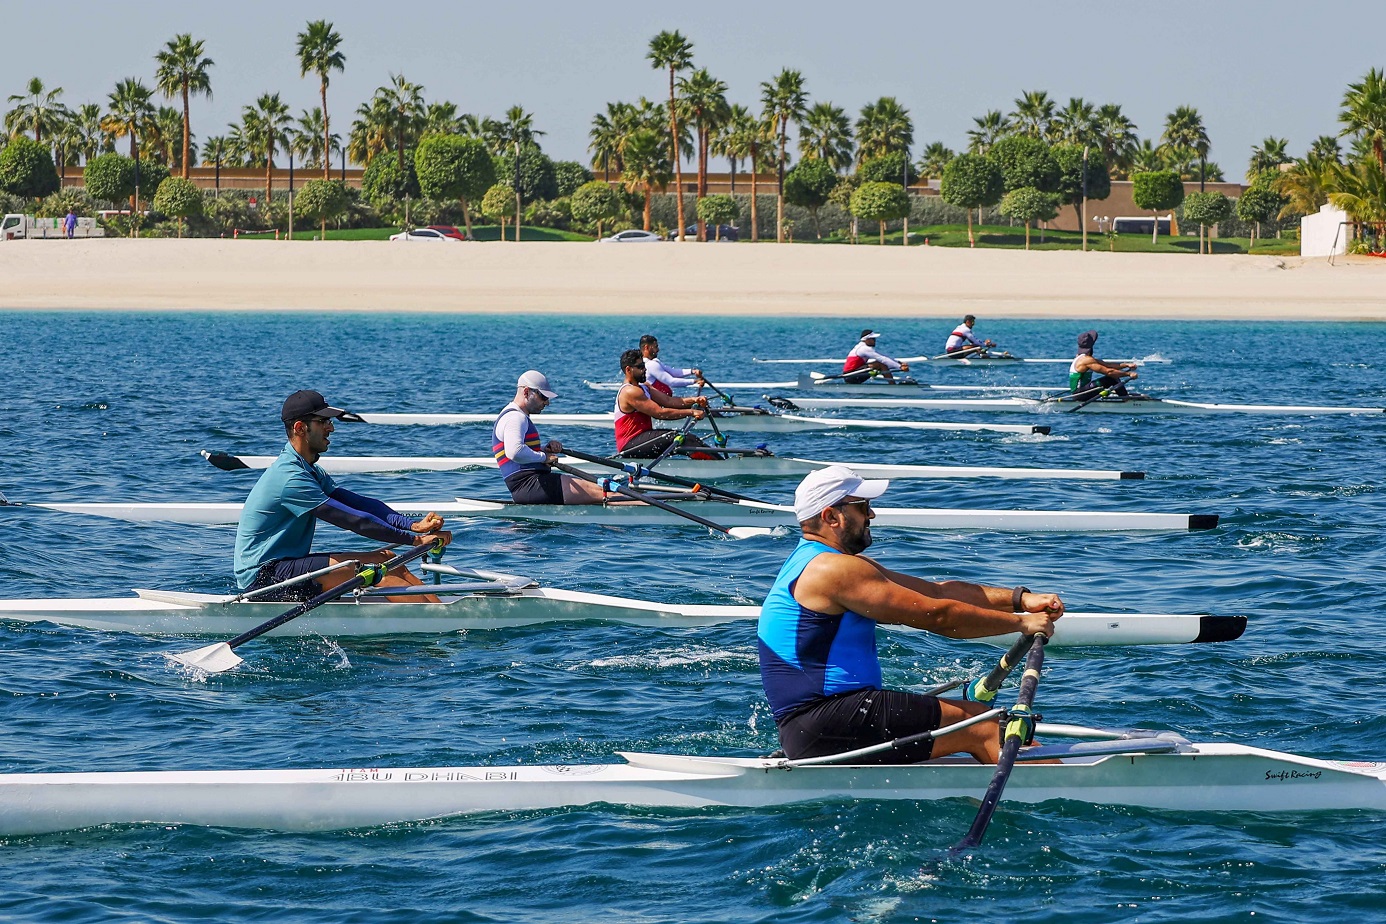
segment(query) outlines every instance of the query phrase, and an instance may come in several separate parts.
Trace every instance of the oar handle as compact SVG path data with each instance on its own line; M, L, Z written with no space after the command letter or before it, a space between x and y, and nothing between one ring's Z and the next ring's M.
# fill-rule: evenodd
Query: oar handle
M699 482L661 473L634 460L624 462L592 455L565 447L562 453L584 461L628 472L638 478L648 477L691 488L703 490L715 495L737 500L756 500L737 493L706 485Z
M723 400L727 405L735 405L735 399L723 391L714 384L705 376L702 376L702 382Z
M226 643L229 648L234 649L324 604L360 587L372 585L379 582L387 572L433 552L441 552L444 543L440 540L434 543L422 544L384 564L363 566L354 577L300 604L272 619L241 634Z
M621 485L609 485L608 490L614 489L615 493L650 505L684 518L718 532L731 535L730 529L700 516ZM601 480L580 469L557 462L554 467L570 475L601 485Z
M1034 645L1035 635L1022 635L1001 657L995 667L984 677L969 686L966 696L970 700L987 703L991 702L1014 668L1024 658Z
M1009 712L995 774L983 797L977 814L968 832L953 849L955 853L981 844L989 823L995 812L1020 750L1033 727L1033 701L1042 670L1047 637L1042 635L1031 636L1033 643L1026 660L1026 665L1015 704Z

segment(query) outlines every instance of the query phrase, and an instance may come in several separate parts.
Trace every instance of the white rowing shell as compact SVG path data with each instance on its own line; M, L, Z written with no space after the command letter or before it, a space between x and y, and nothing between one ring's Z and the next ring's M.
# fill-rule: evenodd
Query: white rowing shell
M1377 415L1386 413L1386 408L1374 407L1265 405L1213 404L1154 398L1130 399L1097 399L1084 405L1079 400L1048 401L1019 397L984 399L893 399L796 397L790 398L798 407L811 409L856 408L891 409L908 408L936 411L1079 412L1085 414L1105 413L1198 415L1241 414L1302 416L1337 415Z
M838 429L860 429L869 430L890 429L997 432L1025 434L1048 431L1027 426L908 421L883 421L801 416L787 414L767 413L763 414L735 414L717 415L716 422L721 431L759 433L816 431ZM412 414L408 413L369 413L359 415L367 423L385 425L423 426L442 425L494 424L496 414L446 413ZM594 414L545 414L536 418L536 425L596 427L614 429L614 413L598 413ZM711 428L706 422L698 422L694 428Z

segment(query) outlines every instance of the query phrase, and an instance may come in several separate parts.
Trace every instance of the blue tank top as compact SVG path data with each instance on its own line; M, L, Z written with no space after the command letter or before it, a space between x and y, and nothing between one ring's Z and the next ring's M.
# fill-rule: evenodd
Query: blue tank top
M759 656L763 686L777 721L816 700L860 689L881 689L882 679L875 641L876 622L849 610L839 615L824 614L804 607L793 596L794 587L804 568L820 554L843 554L818 541L803 539L782 567L763 604L758 624Z

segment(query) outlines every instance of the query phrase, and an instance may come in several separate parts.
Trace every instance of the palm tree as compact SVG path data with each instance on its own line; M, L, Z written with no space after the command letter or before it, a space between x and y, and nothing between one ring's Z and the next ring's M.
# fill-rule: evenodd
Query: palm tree
M733 104L721 144L724 155L728 157L731 165L732 192L735 193L735 180L738 161L744 158L748 163L751 180L750 209L751 237L752 242L759 240L758 228L757 181L758 171L762 165L761 148L770 139L766 124L751 113L747 107Z
M1369 144L1380 170L1386 173L1386 72L1372 68L1362 81L1350 85L1342 100L1339 119L1345 126L1340 134L1344 136L1355 135Z
M913 140L913 125L907 109L900 105L895 98L886 96L864 106L855 125L858 147L857 163L861 165L870 159L895 152L908 152Z
M851 123L844 109L829 102L821 102L813 105L798 126L799 130L798 145L802 159L818 159L826 162L838 173L852 166L854 145Z
M5 127L12 135L27 129L33 131L35 141L41 143L45 134L51 134L57 131L69 116L69 109L57 100L64 93L62 88L47 89L40 78L34 76L26 84L25 93L12 95L6 99L9 104L19 104L5 116Z
M267 207L272 200L272 184L274 157L277 148L287 141L287 130L291 122L288 106L282 101L278 93L260 95L253 107L245 107L242 112L248 138L256 139L253 150L255 154L265 157L265 199Z
M1128 159L1130 173L1159 171L1169 168L1163 147L1156 147L1150 139L1142 139L1133 149Z
M204 95L210 99L212 95L208 71L215 63L209 58L203 57L204 40L192 40L191 34L176 34L155 57L158 67L156 74L156 88L168 98L181 95L182 115L181 176L188 179L191 163L190 97L195 94Z
M652 39L646 56L655 70L669 69L669 101L668 106L669 128L669 157L673 164L676 186L677 238L681 243L684 239L685 218L684 211L680 137L675 89L676 73L692 66L692 44L677 31L662 31Z
M1295 161L1290 168L1279 173L1270 184L1272 189L1287 199L1278 216L1284 218L1297 215L1315 214L1328 200L1326 181L1330 167L1340 162L1335 159L1320 156L1311 151L1305 158Z
M461 134L461 117L457 113L458 105L450 101L440 101L427 105L421 117L420 137L435 134Z
M355 163L366 165L376 156L388 150L391 136L391 114L383 97L377 95L368 102L361 104L356 111L357 118L353 123L349 136L347 150L348 158Z
M342 38L334 29L333 24L323 20L308 22L304 31L297 36L297 50L302 78L311 72L318 75L320 82L320 92L322 147L323 151L330 151L332 145L327 100L329 77L332 71L344 71L345 56L339 49ZM323 156L323 178L328 179L330 156Z
M807 97L801 72L785 68L773 80L761 83L761 99L763 107L763 119L773 134L778 135L777 182L777 242L784 242L784 209L783 186L787 160L786 152L788 127L791 121L802 122L807 112L806 105Z
M515 198L516 202L515 241L520 241L522 209L522 195L519 183L521 152L531 148L538 149L537 139L546 133L533 129L533 116L525 111L522 106L515 105L509 108L506 113L506 121L500 124L500 135L513 149L515 161Z
M933 142L925 147L918 165L921 176L927 179L941 178L942 172L955 157L955 153L941 142Z
M1201 116L1193 106L1179 106L1166 117L1165 129L1162 135L1162 145L1170 149L1171 159L1187 167L1189 152L1196 156L1200 165L1199 176L1201 192L1204 188L1207 171L1206 162L1210 147L1210 141Z
M1104 104L1097 109L1094 122L1095 141L1102 149L1105 160L1114 175L1125 176L1130 173L1131 160L1138 146L1137 125L1124 114L1119 104Z
M220 169L223 163L229 163L232 159L229 152L229 142L225 136L211 136L206 139L202 146L201 153L201 165L215 167L215 193L219 198L220 175Z
M110 150L111 142L109 135L101 126L102 117L100 105L92 103L80 105L73 113L67 123L73 134L70 151L85 160L89 160L101 153Z
M968 131L969 143L969 153L986 155L994 143L1012 130L1011 121L999 110L989 110L981 117L973 117L976 128Z
M1330 135L1322 135L1315 138L1311 143L1307 152L1307 156L1335 162L1341 162L1342 153L1341 148L1336 136Z
M1051 140L1081 146L1095 145L1098 138L1097 121L1097 112L1093 105L1078 97L1074 97L1069 100L1067 105L1055 115L1049 127Z
M694 72L687 78L680 78L679 85L682 94L679 102L684 111L684 121L693 127L697 137L697 154L698 176L694 200L698 202L707 194L707 176L710 138L725 121L729 114L729 106L726 98L727 84L713 77L705 67ZM706 241L706 229L702 218L697 218L698 240Z
M340 149L340 137L334 134L328 136L329 149L325 151L323 147L323 137L319 132L323 122L321 109L317 107L303 110L293 129L292 151L302 159L305 169L315 169L321 162L330 165L332 153Z
M670 165L665 144L658 133L647 128L636 131L630 138L626 146L624 155L625 165L622 176L625 187L628 191L642 190L644 194L643 229L651 230L651 204L654 188L667 186L670 179Z
M185 124L182 114L172 107L162 106L157 108L153 121L155 136L152 140L157 144L157 159L173 170L176 158L182 154L182 132Z
M1011 123L1019 133L1042 139L1049 137L1050 125L1054 118L1055 103L1048 97L1047 91L1023 91L1023 95L1015 100L1016 110L1011 116Z
M377 89L376 96L382 101L384 110L388 113L387 117L389 128L394 137L398 160L397 165L401 177L405 172L405 154L407 143L416 137L421 124L424 110L423 94L424 86L407 82L403 74L391 74L390 83Z
M623 145L621 122L625 110L631 106L627 102L607 103L607 110L605 114L599 113L593 117L589 138L588 150L592 156L590 164L594 170L603 170L603 180L609 184L611 167L614 162L619 173L621 169L621 149Z
M1386 228L1386 172L1373 166L1370 159L1362 159L1349 164L1328 164L1323 180L1328 201L1345 212L1351 221L1375 226L1379 236Z
M111 108L100 124L102 129L116 138L130 136L130 158L138 161L138 136L150 131L154 116L154 108L152 104L152 92L136 78L128 78L118 82L108 99Z
M1287 153L1288 140L1269 136L1258 146L1253 146L1246 177L1249 183L1268 170L1274 169L1293 160Z

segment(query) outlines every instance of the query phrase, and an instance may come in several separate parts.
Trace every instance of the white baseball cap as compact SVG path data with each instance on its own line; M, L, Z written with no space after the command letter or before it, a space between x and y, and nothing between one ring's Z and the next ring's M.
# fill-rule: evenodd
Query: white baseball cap
M864 480L847 466L833 465L815 471L806 476L796 489L794 508L796 520L803 522L821 514L823 510L851 496L867 499L877 498L886 491L890 481L883 479Z
M870 339L876 339L882 336L879 332L864 332L860 339L864 341Z
M518 378L517 386L530 388L538 391L550 400L559 396L552 389L546 376L537 370L528 370Z

